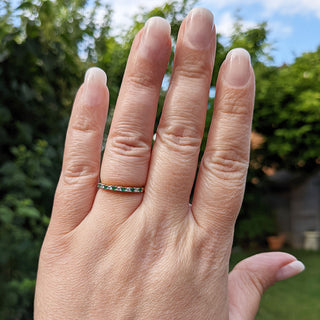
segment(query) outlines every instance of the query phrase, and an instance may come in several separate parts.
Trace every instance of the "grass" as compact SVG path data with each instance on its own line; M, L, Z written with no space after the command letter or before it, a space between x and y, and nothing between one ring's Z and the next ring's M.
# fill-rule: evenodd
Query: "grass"
M320 320L320 252L302 251L295 251L289 250L288 252L294 255L305 264L306 270L302 273L290 279L277 283L272 287L267 290L262 299L259 311L256 317L256 320L274 320L278 319L301 320ZM232 255L231 261L231 265L235 265L235 263L252 254L245 252L239 252Z

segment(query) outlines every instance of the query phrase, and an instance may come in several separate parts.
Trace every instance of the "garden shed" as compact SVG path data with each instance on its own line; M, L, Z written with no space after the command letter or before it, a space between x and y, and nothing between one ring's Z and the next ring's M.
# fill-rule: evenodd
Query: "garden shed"
M279 171L269 178L272 184L272 190L270 199L270 203L276 217L279 233L286 233L286 240L289 245L295 249L308 248L308 237L313 235L314 239L317 243L317 248L319 251L320 215L320 171L314 174L307 176L294 175L286 171Z

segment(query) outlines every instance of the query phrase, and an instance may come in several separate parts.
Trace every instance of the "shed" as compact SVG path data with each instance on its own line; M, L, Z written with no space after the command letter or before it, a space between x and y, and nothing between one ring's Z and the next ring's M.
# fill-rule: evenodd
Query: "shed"
M276 216L278 227L278 231L287 234L287 241L290 246L296 249L304 248L306 241L306 232L311 231L320 233L320 171L309 176L293 174L283 170L276 173L270 178L272 188L270 199L270 204ZM318 241L318 249L319 247L319 238Z

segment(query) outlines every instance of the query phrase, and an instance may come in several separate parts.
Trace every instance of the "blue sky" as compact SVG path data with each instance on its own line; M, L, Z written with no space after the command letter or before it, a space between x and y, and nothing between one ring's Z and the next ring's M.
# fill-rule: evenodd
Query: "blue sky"
M257 23L266 21L270 30L269 41L273 44L274 50L271 52L275 59L275 64L290 63L298 56L307 51L315 51L320 44L320 0L304 0L299 1L291 0L244 0L240 1L236 0L223 0L221 4L213 4L220 1L200 1L199 5L209 8L214 12L218 31L224 31L225 25L230 18L229 23L234 20L234 15L237 11L244 20L244 24L250 27Z
M274 50L270 53L274 58L274 64L279 65L286 63L292 63L295 57L300 55L304 52L315 51L320 44L320 0L200 0L197 6L202 6L211 10L214 14L217 31L227 37L232 31L232 26L237 12L243 19L244 27L248 28L252 27L261 22L267 21L270 32L269 40L273 45ZM128 0L108 0L114 10L114 22L116 26L124 26L128 25L133 14L139 12L139 7L143 6L147 8L152 8L165 2L161 0L138 1Z

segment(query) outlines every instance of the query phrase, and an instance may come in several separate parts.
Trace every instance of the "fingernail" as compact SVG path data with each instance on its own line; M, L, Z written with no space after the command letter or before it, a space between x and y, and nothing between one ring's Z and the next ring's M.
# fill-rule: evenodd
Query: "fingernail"
M170 39L171 27L169 23L164 19L160 17L152 17L145 23L143 36L141 42L139 50L142 54L147 55L151 52L155 52L158 53L164 46L168 44L168 39Z
M300 261L296 260L284 266L280 269L278 271L276 275L276 281L280 281L285 280L298 274L305 270L305 268L304 264Z
M208 10L204 8L193 8L189 13L186 20L185 39L186 37L187 42L192 48L199 49L203 49L207 48L210 44L213 38L213 34L212 32L214 24L214 18L212 13Z
M87 84L93 85L94 84L102 84L106 85L107 79L106 73L101 69L97 67L93 67L88 69L85 75L84 82Z
M227 56L226 59L227 66L226 67L224 76L226 81L232 86L237 87L241 87L247 84L249 80L251 73L251 61L249 53L246 50L239 48L230 51Z
M105 72L101 69L97 67L93 67L88 69L85 75L84 80L84 84L82 96L84 100L84 103L90 105L95 105L99 103L103 99L103 95L101 93L101 88L106 87L107 77Z

